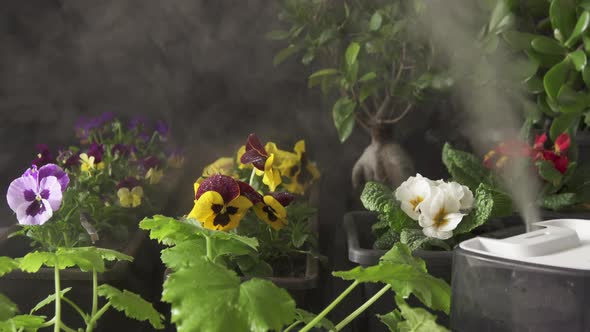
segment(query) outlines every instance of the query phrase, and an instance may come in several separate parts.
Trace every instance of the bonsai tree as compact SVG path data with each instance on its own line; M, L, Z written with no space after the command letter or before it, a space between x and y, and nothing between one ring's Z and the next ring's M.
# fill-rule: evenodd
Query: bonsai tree
M371 142L355 165L352 173L353 185L357 187L364 182L371 180L397 185L414 172L412 161L403 148L392 140L392 127L410 113L417 111L431 89L439 89L447 87L452 83L436 61L434 49L426 36L415 29L419 15L425 10L422 1L407 2L371 0L367 1L285 0L280 18L290 26L289 30L269 32L269 38L287 42L288 46L276 55L274 63L279 64L291 55L299 54L304 65L314 64L322 68L309 75L308 87L318 86L333 102L332 110L333 120L341 142L346 141L357 125L370 135Z

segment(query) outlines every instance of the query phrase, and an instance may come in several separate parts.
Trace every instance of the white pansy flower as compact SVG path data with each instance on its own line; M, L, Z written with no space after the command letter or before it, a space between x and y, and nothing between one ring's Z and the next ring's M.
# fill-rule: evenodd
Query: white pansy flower
M421 203L430 196L431 187L430 180L421 176L420 174L416 174L416 176L409 178L396 189L395 194L396 199L401 202L401 208L411 219L418 221L420 215L419 211Z
M446 191L439 187L433 187L429 197L421 203L420 209L419 222L420 226L423 227L423 232L426 236L443 240L451 238L454 230L461 221L465 214L459 212L461 207L460 198L455 195L459 192Z
M456 182L451 182L447 183L443 182L438 187L453 197L458 198L460 205L460 210L469 210L473 207L474 199L473 193L471 191L468 187L460 184Z

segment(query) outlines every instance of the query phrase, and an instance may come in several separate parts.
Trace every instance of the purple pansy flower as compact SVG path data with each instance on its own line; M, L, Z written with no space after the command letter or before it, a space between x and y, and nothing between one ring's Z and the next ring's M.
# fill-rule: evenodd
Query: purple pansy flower
M128 128L131 130L138 129L142 129L146 124L146 118L140 115L139 116L135 116L129 120Z
M111 149L111 153L114 155L118 154L121 156L127 156L131 153L136 151L136 150L135 146L118 143L115 143Z
M58 162L62 164L64 168L68 168L72 166L79 165L79 153L75 152L71 150L60 150L57 159Z
M116 187L118 189L122 188L126 188L131 189L137 186L139 186L139 182L136 178L129 176L119 182Z
M62 192L67 186L69 182L69 178L65 172L55 164L48 164L38 170L34 167L28 170L20 177L11 182L7 194L7 201L10 207L16 214L19 223L23 225L41 225L48 221L52 216L54 211L59 210L62 199Z
M169 132L169 128L166 122L159 120L161 121L157 121L155 125L155 130L158 134L159 136L162 141L166 141L168 137Z
M37 152L38 150L37 158L33 160L32 164L36 165L38 167L54 162L53 157L50 151L48 146L45 144L37 144L36 147Z
M98 163L102 161L102 159L104 152L104 146L101 144L96 143L92 143L88 149L88 150L87 154L90 158L91 156L95 158L95 163Z

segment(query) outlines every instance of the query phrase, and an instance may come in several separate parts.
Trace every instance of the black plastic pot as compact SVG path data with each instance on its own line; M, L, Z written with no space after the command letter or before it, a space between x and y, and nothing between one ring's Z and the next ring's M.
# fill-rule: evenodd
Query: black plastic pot
M377 221L377 216L374 212L360 211L353 211L344 215L344 227L347 235L348 251L349 260L365 267L375 265L379 262L379 258L388 251L384 250L371 249L375 238L371 230L371 226ZM378 314L385 314L392 311L395 307L394 296L383 296L353 322L353 331L358 332L366 331L385 332L389 331L387 327L375 316ZM426 263L429 273L450 283L452 272L452 252L448 251L435 251L415 250L414 255L423 259ZM363 283L363 295L359 302L359 305L367 300L380 290L385 285L374 283ZM438 315L437 323L449 326L449 318L443 313L433 312ZM421 306L420 302L410 297L409 304L413 306Z
M127 255L134 257L134 262L115 262L106 272L98 274L98 285L105 283L120 289L125 289L140 294L143 298L156 304L159 302L161 291L161 272L156 260L159 256L156 247L147 240L147 233L139 229L130 239L121 251ZM0 291L14 301L18 306L21 313L27 313L39 302L54 292L54 269L43 267L36 273L26 273L18 270L10 273L0 278ZM77 304L86 312L90 312L92 297L92 274L73 268L60 271L61 289L73 287L65 296ZM111 308L99 321L94 331L150 331L154 329L147 323L136 321ZM14 229L0 229L0 256L7 256L15 258L25 256L31 249L28 239L21 237L6 238ZM83 319L67 304L62 302L62 321L73 329L84 326ZM53 305L48 305L37 313L49 317L53 317L54 313Z

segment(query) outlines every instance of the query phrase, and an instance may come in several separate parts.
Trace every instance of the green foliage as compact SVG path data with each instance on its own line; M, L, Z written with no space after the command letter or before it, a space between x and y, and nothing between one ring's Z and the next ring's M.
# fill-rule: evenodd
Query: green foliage
M275 286L269 281L254 279L241 283L239 277L232 271L203 257L194 260L193 264L189 267L178 270L169 275L164 285L163 300L172 304L172 320L177 326L179 332L188 331L266 331L270 329L280 330L283 326L292 322L295 317L295 304L286 291Z
M56 297L56 294L50 294L50 295L40 302L32 309L31 308L31 313L33 313L37 311L51 303L55 301ZM65 293L66 294L73 288L70 287L63 289L60 292L60 297L63 298Z
M168 245L173 245L179 242L195 237L195 227L185 222L177 220L177 219L160 215L155 215L151 218L145 218L140 222L139 227L150 232L150 238L154 239L163 244Z
M391 288L400 296L406 297L413 293L422 303L433 309L442 311L448 314L450 309L450 297L451 291L450 287L444 280L433 277L426 272L424 268L424 263L421 259L413 257L410 259L408 255L409 248L404 248L405 245L398 243L391 251L386 254L387 258L381 259L378 265L365 268L361 267L357 267L348 271L335 272L332 274L345 280L355 280L359 282L381 282L391 285ZM408 263L400 263L405 261Z
M79 247L77 248L60 248L55 252L41 252L37 251L29 253L21 258L17 259L20 269L26 272L33 273L37 272L42 266L53 267L57 266L59 269L63 269L76 266L85 272L95 270L98 272L104 272L106 268L103 260L124 260L131 261L132 257L122 254L112 250L104 249L93 247Z
M468 216L465 216L461 222L453 232L456 235L469 232L482 225L493 216L494 202L494 198L488 187L484 184L480 184L475 193L475 206Z
M1 294L0 295L0 322L3 321L7 320L14 316L18 311L16 304L15 304L9 299L5 296Z
M10 272L15 269L17 269L19 265L18 262L11 258L10 257L0 256L0 277Z
M442 157L443 162L454 180L470 188L474 193L481 183L488 183L489 171L483 167L481 160L469 153L453 149L450 144L446 143L443 148Z
M0 321L0 332L9 332L18 331L22 330L27 332L36 331L45 323L45 317L41 316L29 315L17 315L5 321Z
M147 321L152 325L154 329L163 329L162 316L153 308L152 304L143 299L141 296L126 290L121 291L109 285L104 284L98 287L98 295L107 298L112 306L117 310L125 313L126 316L141 321Z
M298 308L295 313L296 321L299 321L305 324L306 324L312 321L316 316L316 315L306 311ZM327 319L323 317L315 327L320 328L327 329L325 330L331 331L335 330L335 327L333 323Z
M542 198L541 207L548 209L557 211L561 210L566 209L580 202L576 194L574 193L564 193L560 194L548 195Z
M435 249L452 250L451 246L444 241L439 239L428 237L424 235L421 229L405 229L401 231L400 237L400 242L407 245L411 250L422 249ZM463 220L460 225L466 222Z
M346 141L351 134L354 128L355 122L355 117L354 112L356 107L356 103L347 97L343 97L338 99L334 105L332 111L332 113L334 124L338 132L339 138L341 142Z
M399 310L397 309L390 313L385 315L379 315L380 320L393 332L450 332L445 327L441 326L436 323L436 316L430 313L426 310L422 308L411 308L402 297L396 295L396 303Z

